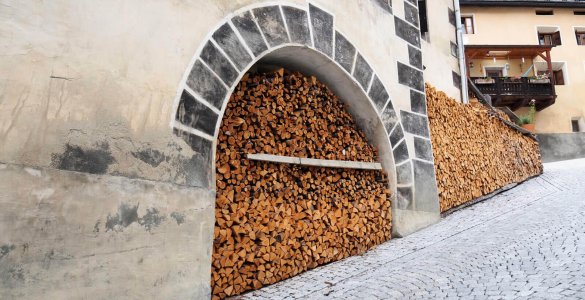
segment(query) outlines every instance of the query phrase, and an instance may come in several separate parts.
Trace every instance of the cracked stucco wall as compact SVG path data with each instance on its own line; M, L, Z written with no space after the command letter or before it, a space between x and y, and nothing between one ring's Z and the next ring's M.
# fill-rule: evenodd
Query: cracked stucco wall
M212 199L209 190L177 186L173 184L100 175L0 164L0 190L2 194L0 205L0 299L117 299L124 295L134 298L186 299L203 298L208 294L210 241L212 239L214 203L203 199ZM188 253L201 253L206 255L193 256Z

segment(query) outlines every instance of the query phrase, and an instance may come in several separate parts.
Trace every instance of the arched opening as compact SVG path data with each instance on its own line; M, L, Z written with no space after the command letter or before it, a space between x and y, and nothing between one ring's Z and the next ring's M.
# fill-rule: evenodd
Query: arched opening
M397 217L392 219L393 228L399 236L398 228L412 229L424 223L419 216L419 208L413 206L415 195L413 178L416 174L411 159L415 156L409 150L403 128L385 85L364 57L335 27L333 16L310 3L307 8L278 5L243 9L227 17L225 23L219 27L201 47L184 77L175 103L176 117L171 124L176 134L180 136L197 152L201 153L201 158L195 161L200 165L192 174L196 181L209 188L210 195L216 195L216 161L219 157L215 150L219 143L220 129L230 98L248 71L284 68L308 76L314 76L343 101L357 128L378 151L377 160L382 167L391 196L393 212ZM418 117L414 121L426 126L426 119ZM208 249L212 249L213 238L210 232L210 243ZM284 168L281 163L273 169ZM230 294L235 294L237 290L233 287ZM210 266L212 261L211 254L208 259Z
M347 79L346 75L325 58L307 48L290 47L280 49L268 55L251 68L234 90L225 109L221 125L218 131L216 154L216 186L217 190L211 284L213 295L221 298L235 295L271 284L324 264L362 253L371 248L388 240L391 235L391 187L385 170L353 169L360 166L331 166L332 162L345 161L374 163L383 160L376 147L371 145L367 136L376 137L376 129L384 128L371 105L356 91L359 87ZM352 98L343 102L314 75L321 76L335 89ZM293 158L314 159L311 166L303 165L302 161L294 162ZM280 156L275 158L256 160L249 155ZM351 107L354 112L361 111L357 119L345 110ZM306 76L298 71L311 72ZM367 115L368 107L374 115ZM296 71L285 71L282 66Z

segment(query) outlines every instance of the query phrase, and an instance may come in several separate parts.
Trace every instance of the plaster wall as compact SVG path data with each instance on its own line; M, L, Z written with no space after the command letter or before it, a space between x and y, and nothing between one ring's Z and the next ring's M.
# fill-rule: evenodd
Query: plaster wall
M0 203L0 299L107 299L130 298L157 299L203 299L209 294L210 252L214 221L214 199L208 190L152 181L132 179L124 177L55 170L50 168L34 168L17 165L0 164L0 189L2 196Z
M425 81L430 83L438 89L445 92L448 96L461 102L461 89L453 83L453 72L459 74L458 58L451 53L451 43L457 44L456 27L450 21L450 11L454 11L452 0L432 0L426 1L429 30L427 39L423 39L422 46L424 55L423 56Z
M533 63L532 59L525 58L524 64L521 59L508 59L498 58L495 63L492 59L475 59L471 60L474 64L473 68L470 68L470 77L486 77L485 68L496 67L503 67L505 68L507 64L510 68L506 70L508 77L512 77L524 75L524 74ZM529 71L528 76L534 76L534 69Z
M416 66L420 51L415 21L416 1L405 0L379 1L292 0L288 1L219 0L161 1L150 0L104 1L78 0L30 1L0 0L0 131L0 270L0 298L37 298L48 296L55 298L118 298L122 295L132 298L203 298L209 296L210 256L214 219L214 136L198 135L196 129L178 125L175 119L183 85L201 49L219 27L232 17L251 8L276 4L293 6L307 11L309 4L322 8L334 17L335 29L344 35L367 61L387 92L393 106L376 118L385 121L375 129L376 139L390 139L392 148L383 150L404 158L396 172L395 194L406 201L394 216L403 229L396 234L405 235L439 220L433 164L427 159L432 153L416 153L414 143L430 144L421 75ZM402 38L398 36L397 24L406 28ZM382 160L390 166L393 157ZM196 115L205 124L205 115ZM415 198L420 205L415 210Z
M585 116L585 46L577 45L575 34L575 27L585 27L585 21L582 16L574 15L575 9L559 8L553 8L554 15L535 15L536 8L524 7L504 7L500 8L488 7L470 7L464 6L461 14L474 16L475 22L475 34L466 35L466 44L475 45L538 45L537 26L544 26L559 27L561 35L562 45L553 48L551 54L553 62L566 62L567 66L566 84L555 86L558 97L553 105L536 114L536 132L541 133L567 133L572 131L571 120Z
M546 134L539 134L538 136L539 144L543 162L551 162L575 159L581 158L585 158L585 133L581 132L576 133Z

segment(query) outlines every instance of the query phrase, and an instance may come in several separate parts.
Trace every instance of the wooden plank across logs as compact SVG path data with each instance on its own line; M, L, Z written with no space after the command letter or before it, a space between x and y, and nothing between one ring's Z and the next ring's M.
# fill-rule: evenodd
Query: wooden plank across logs
M382 167L380 163L353 161L331 160L304 158L285 156L266 154L251 154L247 154L247 158L251 160L268 162L279 163L292 164L306 166L349 169L370 170L382 170Z

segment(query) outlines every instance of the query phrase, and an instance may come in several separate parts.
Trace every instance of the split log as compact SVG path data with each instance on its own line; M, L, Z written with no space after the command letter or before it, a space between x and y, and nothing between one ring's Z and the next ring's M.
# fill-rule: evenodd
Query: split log
M271 73L245 75L233 93L227 106L218 137L216 163L216 177L217 195L211 282L213 298L225 298L280 281L320 265L362 253L374 246L389 240L391 233L391 198L387 179L381 170L358 170L312 167L248 160L246 154L266 154L306 158L368 162L378 162L378 151L369 144L364 132L360 131L342 103L330 90L315 78L282 70Z
M441 211L445 211L497 190L510 184L520 182L528 178L542 173L543 167L541 161L538 143L503 124L500 120L489 114L487 109L479 102L463 105L427 84L426 89L428 114L430 125Z

